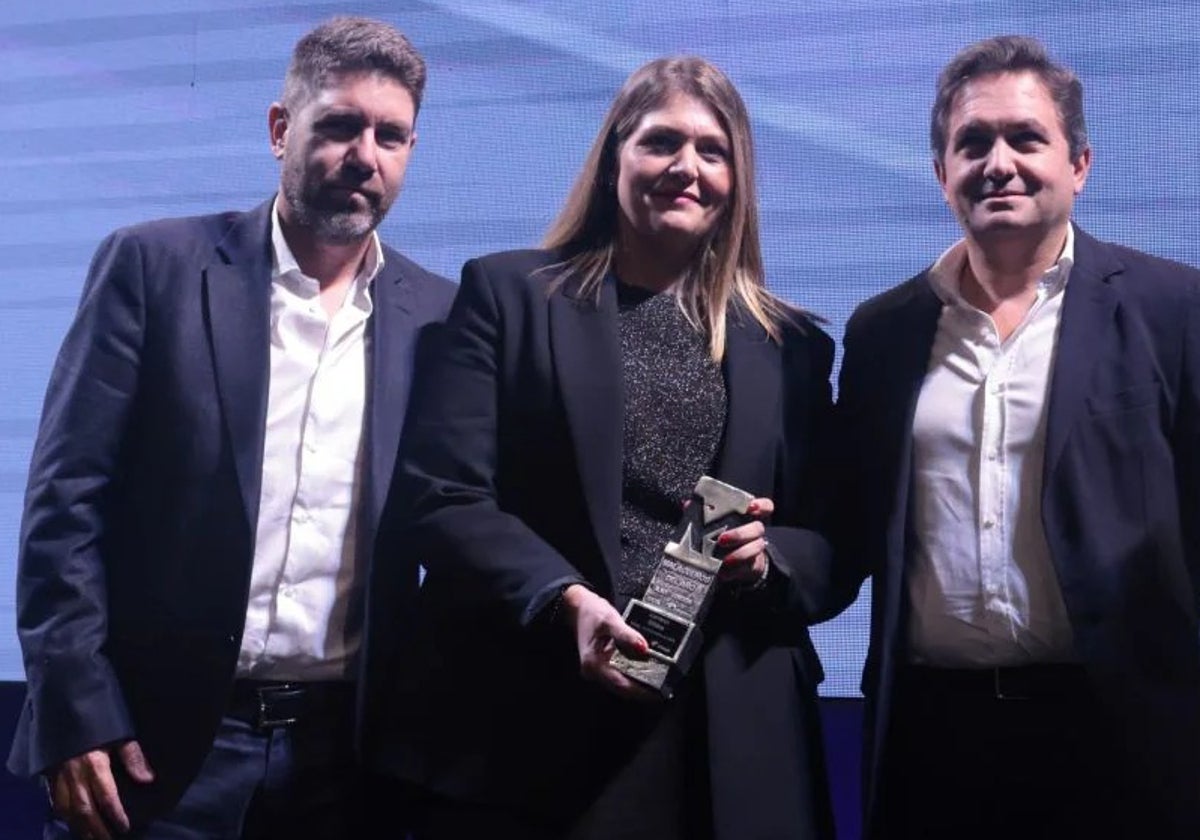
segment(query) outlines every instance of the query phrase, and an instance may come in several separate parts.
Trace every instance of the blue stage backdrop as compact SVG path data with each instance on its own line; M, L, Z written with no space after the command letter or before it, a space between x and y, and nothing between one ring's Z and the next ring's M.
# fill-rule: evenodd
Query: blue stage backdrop
M770 284L776 292L826 317L837 339L854 304L920 270L958 235L935 182L927 145L928 114L937 70L958 48L980 37L1009 32L1038 35L1084 79L1096 163L1076 215L1093 234L1200 265L1196 115L1200 110L1200 4L1192 2L1057 2L956 0L654 0L540 0L305 2L282 0L0 0L0 272L0 320L7 357L0 380L0 681L24 678L14 632L13 585L22 492L44 387L94 247L114 227L162 216L251 207L271 194L278 174L268 151L266 108L278 94L291 45L309 27L333 13L360 13L390 20L407 32L429 61L429 84L407 186L381 234L428 267L455 278L466 257L535 243L559 206L615 90L630 71L651 57L688 52L706 56L728 72L748 100L758 142L762 221ZM816 631L830 696L857 696L868 612L863 601Z

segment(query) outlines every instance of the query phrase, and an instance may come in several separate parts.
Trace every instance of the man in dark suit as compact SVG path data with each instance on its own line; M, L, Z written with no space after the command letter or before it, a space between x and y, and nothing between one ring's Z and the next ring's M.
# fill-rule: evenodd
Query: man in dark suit
M966 235L919 276L861 305L847 325L839 394L841 491L835 538L851 590L865 575L873 575L871 645L862 685L867 699L865 796L869 837L1200 837L1200 384L1200 271L1094 239L1069 221L1074 199L1084 186L1091 160L1079 81L1031 38L998 37L966 47L941 73L931 126L936 175Z
M402 186L425 79L424 61L401 32L376 20L337 17L304 36L295 48L281 101L269 107L270 147L282 166L279 195L250 212L158 221L117 231L101 244L51 378L31 467L21 536L17 606L29 690L8 764L15 773L45 776L55 815L45 835L105 838L134 828L144 837L355 837L358 784L354 740L365 675L366 583L386 571L388 592L417 588L416 565L371 569L376 525L389 486L417 348L447 310L455 287L381 244L375 231Z

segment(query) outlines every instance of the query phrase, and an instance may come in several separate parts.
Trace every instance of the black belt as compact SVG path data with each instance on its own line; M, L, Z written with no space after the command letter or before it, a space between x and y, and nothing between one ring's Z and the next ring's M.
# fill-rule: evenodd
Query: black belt
M1074 664L1036 664L1034 665L969 669L944 668L916 665L903 666L899 676L899 684L902 689L916 693L954 695L1001 700L1039 700L1087 697L1093 692L1084 667Z
M260 730L293 726L317 717L350 717L354 708L354 684L346 681L272 681L236 680L226 712L228 716L251 724Z

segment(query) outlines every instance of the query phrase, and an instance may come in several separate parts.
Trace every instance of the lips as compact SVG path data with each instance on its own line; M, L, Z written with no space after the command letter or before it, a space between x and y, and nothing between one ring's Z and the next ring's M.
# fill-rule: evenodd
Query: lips
M378 204L380 200L380 196L371 190L364 189L360 186L337 183L327 185L327 192L340 197L358 196L373 206Z
M673 203L679 201L683 201L698 205L702 203L699 196L684 192L675 192L658 191L651 193L653 199Z
M1018 199L1028 198L1029 194L1025 192L1009 191L994 192L978 195L974 203L982 205L987 205L993 202L1003 208L1013 207Z

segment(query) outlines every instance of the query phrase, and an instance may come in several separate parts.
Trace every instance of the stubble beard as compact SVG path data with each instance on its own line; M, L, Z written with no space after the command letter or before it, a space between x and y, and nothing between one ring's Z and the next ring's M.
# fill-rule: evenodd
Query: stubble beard
M372 199L364 196L367 205L365 209L335 208L322 206L320 184L307 185L303 177L289 177L285 175L282 182L282 192L294 219L298 224L310 230L318 240L336 245L351 244L367 236L381 223L392 203L381 198Z

